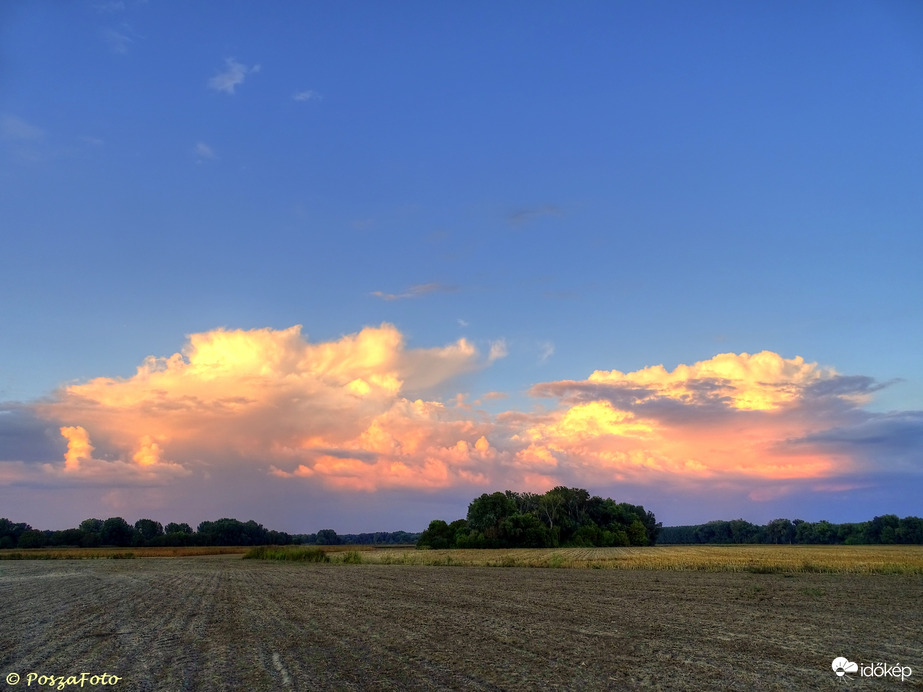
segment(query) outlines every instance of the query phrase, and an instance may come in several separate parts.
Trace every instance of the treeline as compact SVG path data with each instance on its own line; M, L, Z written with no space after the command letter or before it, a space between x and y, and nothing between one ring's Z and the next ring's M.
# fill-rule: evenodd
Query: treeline
M656 544L661 527L652 513L638 506L590 495L588 490L558 486L541 495L508 491L482 495L469 504L467 517L448 523L443 520L433 520L417 541L417 548L532 548L574 546L644 546Z
M85 520L76 528L58 531L38 530L25 523L15 523L5 518L0 518L0 548L87 547L113 546L120 547L234 546L309 544L316 545L353 544L414 544L421 534L398 531L338 535L333 529L326 529L310 534L291 534L267 529L253 520L244 522L228 518L201 522L194 531L188 523L169 523L165 526L151 519L140 519L133 525L120 517L112 517L104 520L94 518Z
M913 516L903 518L890 514L876 517L867 522L834 524L827 521L809 522L798 519L775 519L762 526L739 519L728 521L713 521L699 525L664 527L659 538L663 544L729 544L740 543L857 545L862 544L923 544L923 519Z

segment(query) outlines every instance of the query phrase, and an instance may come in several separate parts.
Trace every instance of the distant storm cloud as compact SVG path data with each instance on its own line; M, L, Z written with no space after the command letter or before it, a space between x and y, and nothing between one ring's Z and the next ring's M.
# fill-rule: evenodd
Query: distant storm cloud
M529 442L528 455L550 467L576 463L597 473L605 468L619 479L636 481L665 474L695 479L800 479L819 478L857 470L861 465L855 455L848 453L827 454L819 445L789 445L788 439L809 439L836 424L849 424L870 415L859 408L868 400L870 386L866 378L844 378L831 369L766 351L755 354L720 354L711 359L669 370L659 365L632 372L596 371L585 380L542 383L531 388L533 396L558 398L564 406L521 434Z
M54 401L39 406L40 416L62 422L61 434L69 441L62 471L77 476L85 472L96 472L108 462L93 458L93 441L100 439L119 452L118 460L149 476L194 468L201 459L239 460L242 464L262 463L276 475L310 476L338 487L371 488L395 483L384 469L413 484L449 483L453 477L446 465L458 458L458 443L469 438L473 446L486 431L465 420L455 420L440 402L406 399L405 392L423 393L465 372L485 366L486 362L466 339L431 349L406 349L400 331L386 324L329 342L309 344L297 326L284 330L218 330L192 335L184 351L165 358L148 357L131 378L99 378L63 388ZM364 469L373 476L357 479L355 474Z
M235 94L236 88L243 83L248 75L259 72L262 67L258 64L251 66L247 66L233 58L227 58L225 61L225 69L215 75L207 82L210 89L231 95Z
M0 420L0 483L92 483L117 486L168 485L190 474L227 484L242 473L259 474L268 482L317 486L341 492L515 488L539 491L557 484L591 486L619 483L678 488L736 488L757 501L795 492L807 485L831 492L852 486L849 478L878 471L921 473L918 446L923 437L923 413L873 414L863 408L879 385L865 376L845 376L828 367L770 352L725 354L670 370L658 365L634 371L598 370L582 380L561 380L533 385L529 395L553 405L491 413L475 408L483 401L502 401L509 393L491 391L470 405L463 394L446 394L460 375L484 369L509 353L503 339L492 341L486 355L465 339L434 348L409 348L397 327L386 323L329 341L310 342L297 325L288 329L214 330L191 335L181 353L147 358L130 378L102 377L64 387L46 401L10 409ZM8 451L26 449L22 435L64 440L62 456L39 463ZM4 431L21 429L4 453Z

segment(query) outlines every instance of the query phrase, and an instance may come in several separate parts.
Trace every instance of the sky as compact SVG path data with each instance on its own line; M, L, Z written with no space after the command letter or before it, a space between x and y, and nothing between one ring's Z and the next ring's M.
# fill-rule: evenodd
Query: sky
M422 530L430 520L463 518L473 497L500 490L543 492L559 484L646 507L666 526L739 518L762 524L779 517L840 522L923 514L923 78L923 5L917 2L494 2L185 3L162 0L37 1L0 5L0 515L44 529L71 528L90 516L191 523L231 516L292 533Z

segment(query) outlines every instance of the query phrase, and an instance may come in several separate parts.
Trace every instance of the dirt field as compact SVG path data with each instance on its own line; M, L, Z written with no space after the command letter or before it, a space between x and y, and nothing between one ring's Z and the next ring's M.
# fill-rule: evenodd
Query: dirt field
M124 690L526 690L539 689L684 690L923 690L923 578L919 575L771 574L620 570L441 567L386 565L293 564L243 560L236 556L120 560L7 561L0 563L0 681L17 672L21 682L1 689L39 689L38 678L27 686L28 673L52 676L108 673L122 678L114 685L82 688ZM830 663L837 655L862 664L903 664L914 671L909 679L836 677Z

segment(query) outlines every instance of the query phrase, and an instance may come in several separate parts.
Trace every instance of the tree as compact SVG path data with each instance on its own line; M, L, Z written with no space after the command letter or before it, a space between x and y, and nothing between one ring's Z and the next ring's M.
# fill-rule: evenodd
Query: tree
M340 540L335 530L331 529L322 529L317 532L315 542L318 545L336 545L340 544Z
M112 517L107 519L103 522L100 534L100 539L103 544L125 547L130 545L134 536L134 528L126 521L120 517Z
M778 544L783 543L791 543L795 535L795 528L793 523L789 519L780 519L773 520L767 524L767 534L770 542Z
M166 534L192 534L193 530L188 523L177 523L171 522L166 525L165 530Z
M19 537L17 547L25 549L30 548L40 548L46 546L46 538L44 532L34 529L30 529L23 532Z
M483 494L470 503L467 515L467 525L471 532L477 534L482 534L487 542L499 547L500 537L500 526L503 520L516 513L516 502L504 492L496 492L492 494Z
M2 518L0 521L0 548L11 548L17 545L22 534L32 529L31 525L24 523L13 523L10 519Z
M900 520L900 524L897 530L897 542L904 544L923 544L923 519L913 516L909 516Z
M150 519L139 519L134 526L136 533L142 544L146 544L158 537L164 535L164 529L160 523Z
M900 519L895 515L890 514L874 517L868 526L867 533L868 540L872 543L892 544L896 542L897 536L897 531L900 526Z
M454 532L444 520L437 519L430 522L429 526L421 535L417 543L417 548L445 549L455 547L455 537Z

